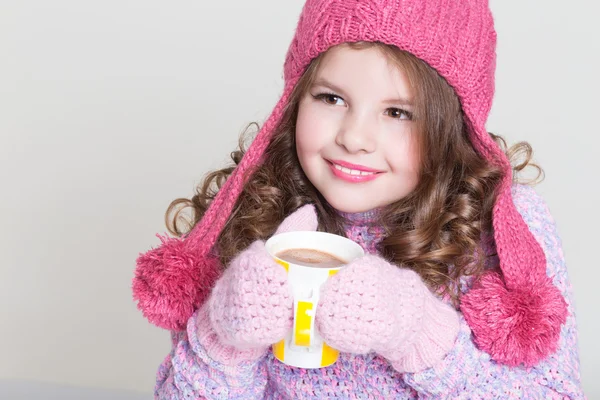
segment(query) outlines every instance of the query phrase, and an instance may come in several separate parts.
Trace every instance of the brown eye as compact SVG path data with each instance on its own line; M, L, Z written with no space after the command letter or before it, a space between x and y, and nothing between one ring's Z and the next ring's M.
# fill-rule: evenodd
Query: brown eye
M334 105L336 104L339 97L334 95L325 95L324 100L326 103Z
M344 100L339 96L331 93L320 93L322 94L314 95L313 97L318 100L322 101L327 104L330 105L343 105Z
M405 119L412 120L413 116L412 113L402 109L396 108L391 108L389 109L388 110L388 115L393 118L398 119Z

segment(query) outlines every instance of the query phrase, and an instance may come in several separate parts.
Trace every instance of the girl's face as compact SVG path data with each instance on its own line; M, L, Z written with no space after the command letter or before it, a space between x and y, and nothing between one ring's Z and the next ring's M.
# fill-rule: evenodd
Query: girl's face
M327 52L322 59L314 82L300 101L296 129L296 144L299 160L305 174L330 205L339 211L352 213L366 211L388 205L402 199L414 190L418 182L419 166L419 151L416 123L411 119L414 108L412 104L413 93L404 72L394 65L376 48L356 50L345 46L338 46Z

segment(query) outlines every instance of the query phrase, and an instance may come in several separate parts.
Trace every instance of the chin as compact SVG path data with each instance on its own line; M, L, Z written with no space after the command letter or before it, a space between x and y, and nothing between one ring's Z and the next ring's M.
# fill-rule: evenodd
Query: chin
M366 212L374 209L380 206L376 204L363 204L349 200L348 198L331 198L324 196L326 201L334 208L339 212L350 213L357 213Z

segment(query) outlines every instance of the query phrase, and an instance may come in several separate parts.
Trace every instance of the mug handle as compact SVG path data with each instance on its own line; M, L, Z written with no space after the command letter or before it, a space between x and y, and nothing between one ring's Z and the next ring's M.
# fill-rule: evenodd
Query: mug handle
M310 291L302 293L300 296L294 296L297 300L294 301L294 311L293 332L291 344L303 347L310 347L314 340L315 322L316 308L319 301L319 290L307 289ZM329 271L329 277L337 273L339 269Z
M312 290L308 293L304 292L304 296L295 296L294 305L293 327L291 344L294 345L304 347L310 347L314 333L314 317L316 309L315 305L319 299L313 299ZM283 267L285 268L286 272L289 272L289 263L274 257L275 261ZM302 297L302 299L298 301L298 297ZM332 274L330 271L330 277Z

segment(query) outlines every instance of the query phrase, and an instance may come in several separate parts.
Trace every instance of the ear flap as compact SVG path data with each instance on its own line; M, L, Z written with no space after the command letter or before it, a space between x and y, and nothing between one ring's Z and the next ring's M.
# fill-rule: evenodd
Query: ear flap
M160 246L140 255L136 261L137 265L133 282L133 297L138 303L138 307L150 322L160 327L173 330L184 330L188 320L196 309L205 301L223 268L216 257L210 254L237 201L247 180L249 172L262 163L263 155L282 116L294 86L288 86L268 119L248 149L240 163L219 191L203 217L185 238L171 238L158 236L162 242Z

